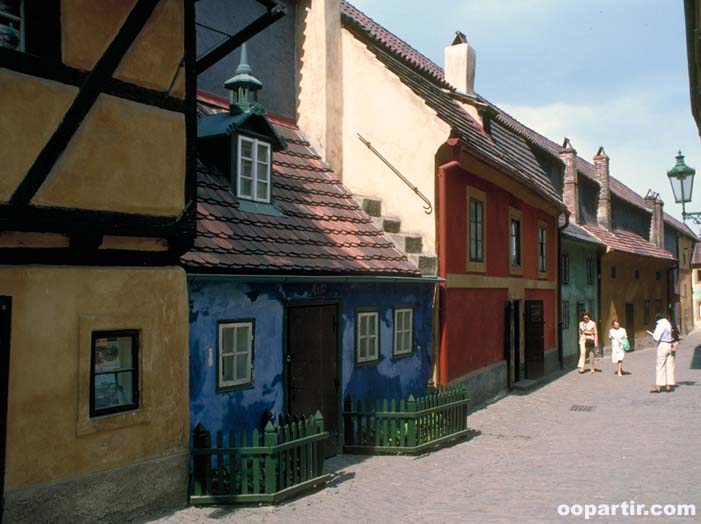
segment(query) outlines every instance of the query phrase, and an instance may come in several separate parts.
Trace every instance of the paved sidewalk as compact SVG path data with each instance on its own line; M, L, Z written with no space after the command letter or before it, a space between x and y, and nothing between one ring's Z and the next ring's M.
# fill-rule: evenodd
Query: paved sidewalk
M562 504L616 504L633 500L638 504L696 504L697 517L651 517L619 516L594 516L590 522L701 522L701 332L694 332L681 343L676 359L678 389L671 393L649 394L654 384L655 350L649 350L627 354L624 364L627 376L616 377L609 355L599 361L600 373L580 375L575 371L527 395L507 397L469 416L468 424L474 431L472 439L421 457L365 457L341 456L327 462L328 468L338 476L325 490L276 507L244 508L188 508L173 514L137 521L144 524L237 523L305 524L380 523L554 523L585 522L584 516L559 516L557 508ZM572 411L573 405L591 406L591 410Z

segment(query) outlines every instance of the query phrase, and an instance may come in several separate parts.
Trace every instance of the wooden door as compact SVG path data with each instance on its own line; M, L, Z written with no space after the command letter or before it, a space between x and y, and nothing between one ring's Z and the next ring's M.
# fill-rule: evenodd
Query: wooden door
M540 378L544 372L544 321L543 300L527 300L525 303L525 317L526 377L530 379Z
M513 301L512 326L511 332L512 330L513 338L512 344L513 350L513 379L514 383L519 381L521 378L521 356L520 352L521 328L520 322L521 318L520 307L520 301L518 300Z
M2 522L2 518L4 507L4 489L5 467L7 424L9 385L10 345L11 315L11 298L6 296L0 296L0 523Z
M337 324L338 322L337 305L325 305L295 306L287 308L287 410L291 415L308 416L320 411L324 418L325 429L330 433L325 452L327 457L337 454L339 445L339 408L340 402L339 389L338 346Z
M634 304L630 303L626 303L626 323L623 327L627 330L626 331L630 344L631 350L635 350L635 322L634 324L635 315Z

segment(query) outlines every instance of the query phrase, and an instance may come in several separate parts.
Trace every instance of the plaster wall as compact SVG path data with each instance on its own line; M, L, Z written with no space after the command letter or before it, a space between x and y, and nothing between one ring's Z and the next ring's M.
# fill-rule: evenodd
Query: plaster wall
M190 353L191 429L200 422L210 431L259 427L263 411L270 408L276 416L285 411L284 320L286 304L301 305L312 302L329 302L339 304L340 379L339 402L348 395L360 399L402 398L411 394L422 394L431 374L433 284L314 284L250 283L205 279L190 275ZM233 391L217 392L217 321L239 319L255 319L254 384L250 387ZM358 307L377 307L380 315L380 359L378 363L355 365L355 314ZM412 305L414 309L414 352L409 356L398 358L392 356L393 334L393 305Z
M383 215L398 217L402 223L402 232L410 232L422 235L425 253L436 253L435 213L427 216L422 209L423 201L359 140L358 133L371 142L396 168L425 194L435 207L435 192L436 152L449 136L450 128L417 96L382 64L376 58L372 53L347 30L343 30L343 142L344 184L355 194L377 197L382 200Z
M655 323L655 301L659 299L662 313L667 313L669 304L668 299L668 271L672 266L672 262L619 253L608 253L602 256L601 265L601 317L598 325L600 332L607 333L612 321L617 318L622 326L627 329L629 338L633 336L628 325L626 327L626 304L634 304L634 325L636 344L636 350L653 345L652 339L646 334L646 330L653 330ZM649 300L649 322L644 324L644 302ZM615 266L616 277L612 277L612 270ZM639 278L634 277L637 269Z
M701 268L697 267L693 267L692 272L692 288L693 328L701 328Z
M115 78L155 90L167 92L179 71L184 52L184 13L182 0L161 0L143 29L129 49L115 72ZM61 4L62 48L62 59L65 64L82 70L91 70L112 41L135 4L136 0L62 0ZM177 89L169 93L184 99L184 89L181 83Z
M39 488L60 480L96 472L104 472L130 464L184 453L188 450L187 325L187 292L185 274L180 268L159 268L23 267L1 266L0 271L0 294L12 296L13 303L7 443L6 494L30 487ZM91 335L94 330L137 328L140 332L140 409L93 418L89 414ZM88 482L82 495L89 498L91 486Z
M694 313L692 281L691 258L693 254L694 246L694 242L689 237L683 236L678 236L678 252L677 256L679 263L679 267L677 271L679 306L679 326L680 332L684 335L691 331L694 326Z
M579 356L578 335L578 324L581 319L577 317L577 304L583 304L585 310L589 312L598 323L599 319L598 286L599 279L597 258L599 252L592 244L572 241L563 236L561 254L569 257L569 283L561 286L561 301L569 303L569 314L566 321L563 317L562 339L563 343L563 356L566 361L570 357ZM592 285L587 283L587 258L593 261L594 272ZM599 321L599 329L603 330L603 326Z
M99 210L156 215L178 215L184 206L185 170L185 123L183 114L165 110L103 94L99 98L32 201L36 205ZM28 159L25 152L26 163L34 159Z

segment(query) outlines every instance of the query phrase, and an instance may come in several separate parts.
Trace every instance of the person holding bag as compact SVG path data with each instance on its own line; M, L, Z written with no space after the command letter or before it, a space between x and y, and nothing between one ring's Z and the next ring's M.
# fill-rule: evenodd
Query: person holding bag
M592 321L589 312L584 312L582 316L582 320L579 324L579 336L580 356L578 364L578 369L580 374L584 372L588 352L590 355L590 372L595 374L595 349L598 344L598 333L596 323Z
M677 347L673 345L675 341L672 332L672 327L668 319L663 314L659 313L656 316L656 325L654 333L648 332L658 344L657 349L656 376L656 389L651 390L651 393L659 393L664 385L670 393L675 385L674 368L674 351Z
M616 374L619 376L623 376L622 362L623 362L626 346L630 348L629 342L628 342L626 330L620 326L619 320L613 320L612 327L609 332L609 338L611 341L611 348L612 362L617 365L617 370Z

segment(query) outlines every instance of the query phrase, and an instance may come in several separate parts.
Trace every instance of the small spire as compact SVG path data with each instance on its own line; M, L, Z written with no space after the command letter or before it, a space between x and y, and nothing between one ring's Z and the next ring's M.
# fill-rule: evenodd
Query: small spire
M246 42L241 46L241 53L240 62L233 77L225 82L224 87L231 91L230 96L230 111L233 113L238 113L250 111L253 107L257 105L257 92L262 88L263 84L253 75L253 71L248 62L247 49Z
M463 32L459 31L456 31L456 35L451 45L452 46L462 44L467 44L468 42L466 36Z

